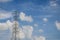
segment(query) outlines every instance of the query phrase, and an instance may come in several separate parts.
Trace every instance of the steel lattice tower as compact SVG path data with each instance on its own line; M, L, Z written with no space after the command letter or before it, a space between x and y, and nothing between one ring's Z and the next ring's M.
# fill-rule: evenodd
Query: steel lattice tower
M17 36L19 35L17 35L19 31L18 28L18 12L16 10L13 14L13 22L14 20L12 27L13 28L12 31L12 36L11 40L18 40Z

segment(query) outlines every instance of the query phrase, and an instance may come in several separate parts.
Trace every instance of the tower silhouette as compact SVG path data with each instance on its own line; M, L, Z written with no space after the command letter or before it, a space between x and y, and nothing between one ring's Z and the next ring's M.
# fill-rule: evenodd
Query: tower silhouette
M18 21L18 12L16 10L13 14L13 20L12 31L12 35L11 40L19 40L17 37L19 32L19 28L18 30L19 25L17 24L19 24Z

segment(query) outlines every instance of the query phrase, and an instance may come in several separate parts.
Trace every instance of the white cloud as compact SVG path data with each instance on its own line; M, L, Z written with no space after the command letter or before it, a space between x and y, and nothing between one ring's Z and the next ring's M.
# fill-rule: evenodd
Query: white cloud
M6 23L0 23L0 30L4 30L8 29L8 25L7 27Z
M20 39L26 38L25 37L25 35L23 31L21 30L20 29L19 35Z
M17 21L10 22L12 21L8 20L4 23L0 23L0 29L1 31L5 31L5 30L9 29L11 34L10 39L12 37L13 29L15 26L15 22L18 24L16 25L18 29L17 28L18 33L17 34L17 38L21 39L25 38L25 33L24 33L22 28L19 28L19 25ZM26 31L26 30L25 29L25 31Z
M56 1L50 1L50 6L54 7L58 6L57 5Z
M60 30L60 24L57 20L55 23L58 30Z
M13 29L15 27L15 25L17 26L17 31L19 32L16 34L18 39L22 39L25 38L25 35L22 28L19 28L19 23L16 21L11 22L9 19L7 22L5 23L7 27L6 28L8 28L6 30L9 29L10 30L11 36L10 37L12 37L12 34L14 30ZM4 26L4 28L6 27ZM16 24L17 24L17 25Z
M43 32L44 32L41 28L39 31L40 33Z
M0 23L0 30L3 30L4 31L8 29L10 30L11 36L12 38L12 34L13 30L12 32L14 26L15 27L14 23L15 25L15 22L18 24L18 25L16 25L18 29L17 28L18 33L17 34L17 38L22 39L26 38L24 37L31 38L32 34L33 28L32 26L22 26L22 28L19 28L19 24L17 23L19 22L15 21L12 22L9 20L4 23Z
M26 37L29 38L31 38L32 37L33 27L28 25L29 26L23 26L23 32L24 32Z
M33 20L31 16L30 14L30 16L26 16L25 13L21 12L20 15L20 19L23 21L32 22Z
M9 12L4 10L0 10L0 19L3 19L12 17L11 14L13 12Z
M49 20L47 18L43 18L43 21L46 22Z
M40 37L35 37L35 40L45 40L47 39L43 36L38 36Z
M38 27L38 24L34 24L35 27Z
M19 23L17 21L11 22L9 20L5 23L7 23L7 27L8 25L11 32L11 34L14 26L13 26L16 22L17 24L17 26L18 30L17 28L18 33L17 34L17 38L22 39L27 38L31 38L32 37L33 27L28 25L24 26L21 27L23 28L19 27Z
M9 20L8 21L4 23L0 23L0 30L7 30L11 25L10 26L11 22Z
M12 38L12 34L14 30L13 30L16 24L17 31L17 35L16 33L18 39L24 39L25 37L25 35L22 28L19 27L19 23L16 21L10 22L8 19L7 24L8 28L9 27L11 34L11 36ZM13 36L14 36L14 35L13 34Z
M25 35L22 29L23 28L20 28L18 34L17 33L17 38L22 39L26 38L25 37Z
M28 38L32 39L33 40L32 31L33 33L33 27L28 25L24 26L21 27L23 28L19 28L19 26L18 22L14 21L15 22L12 22L9 20L4 23L0 23L0 30L5 30L10 29L11 33L12 33L14 23L16 22L18 24L17 27L18 25L18 30L16 30L20 32L17 33L17 38L21 39ZM45 37L41 36L39 37L33 38L36 40L45 40ZM41 30L40 30L41 32L43 31ZM12 37L12 34L11 35Z
M13 21L12 23L9 19L6 23L11 32L12 32L12 31Z
M27 38L31 38L32 36L33 27L31 26L22 26L22 28L18 28L19 30L19 32L17 34L17 38L22 39Z
M9 29L11 34L10 38L11 36L12 38L12 34L13 30L12 32L15 22L18 24L17 26L18 30L17 28L18 33L17 34L17 38L22 39L27 38L31 38L32 37L33 27L28 25L24 26L21 27L23 28L19 28L19 25L17 21L10 22L12 21L8 20L4 23L0 23L0 30L5 30Z
M0 0L0 2L9 2L13 0L11 0Z

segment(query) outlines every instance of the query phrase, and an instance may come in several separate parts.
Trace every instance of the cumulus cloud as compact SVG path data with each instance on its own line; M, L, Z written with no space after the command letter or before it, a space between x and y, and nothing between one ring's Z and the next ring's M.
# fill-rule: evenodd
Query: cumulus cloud
M0 23L0 30L4 30L8 29L8 27L6 23Z
M29 26L23 26L23 32L24 32L26 37L29 38L31 38L32 37L33 27L28 25Z
M0 0L0 2L9 2L13 0L11 0Z
M57 20L55 23L58 30L60 30L60 24Z
M11 34L10 38L11 36L12 38L12 35L13 31L12 31L15 26L15 22L17 25L16 24L17 27L17 33L18 31L17 36L18 39L31 38L32 37L33 27L28 25L24 26L23 25L21 29L19 26L19 23L16 21L10 22L12 21L8 20L4 23L0 23L0 30L4 30L2 31L7 30L9 29Z
M12 21L8 20L4 23L0 23L0 30L5 30L9 29L12 33L12 31L15 26L14 23L15 25L15 21L11 22Z
M57 6L56 0L54 1L50 1L50 6L55 7Z
M30 14L30 16L26 16L26 14L22 12L20 14L20 19L23 21L32 22L33 20L31 16Z
M17 38L20 39L24 39L25 37L25 35L22 29L23 28L19 28L19 32L17 34Z
M37 36L33 37L36 39L34 40L45 40L47 39L43 36L35 37Z
M13 21L12 23L9 19L6 23L10 31L12 32L13 26L12 28L13 25Z
M11 23L8 19L8 21L4 23L0 23L0 30L5 30L9 29L10 25L11 27Z
M8 30L9 28L11 35L10 37L12 37L12 33L14 32L12 30L13 30L13 28L15 27L15 25L17 26L17 31L18 33L17 33L17 37L18 39L31 38L32 37L33 27L28 25L28 26L22 26L22 28L19 27L19 23L17 21L14 21L12 22L9 20L4 23L0 23L0 30L6 31L5 30ZM15 24L15 23L17 23ZM17 24L17 25L16 24Z
M43 18L43 21L46 22L49 20L47 18Z
M12 14L11 13L13 12L9 12L4 10L0 10L0 19L3 19L13 17L11 16Z
M30 38L31 40L33 28L32 26L22 26L22 29L21 27L19 28L18 29L19 32L17 34L17 38L20 39L28 38L29 39Z
M26 26L22 26L22 28L21 27L19 27L19 23L16 21L11 22L8 20L7 23L12 34L13 27L15 27L15 25L17 26L17 31L18 31L17 36L18 39L31 38L32 37L33 27L32 26L26 25ZM15 23L17 23L15 24ZM17 25L16 24L17 24Z
M17 27L18 29L17 30L18 34L17 32L17 37L18 39L22 39L27 38L32 40L36 39L34 40L45 40L45 37L42 36L38 37L34 37L34 39L32 35L33 31L33 27L29 25L22 26L22 27L23 28L19 27L19 23L16 21L11 22L9 19L8 21L7 21L4 23L0 23L0 30L5 30L10 29L11 33L14 31L12 31L15 23L17 23ZM42 30L39 31L42 32ZM12 33L11 36L12 38Z
M9 29L11 34L10 38L11 36L12 38L12 34L14 30L13 30L15 26L15 24L18 32L17 34L16 34L18 39L22 39L25 38L25 35L22 28L19 28L19 23L16 21L11 22L9 19L8 21L5 22L7 23L0 23L0 30L5 30ZM14 36L14 35L13 34L13 36Z
M8 27L9 27L11 34L11 38L12 36L12 34L14 30L13 30L16 25L16 27L17 32L16 37L19 39L24 39L25 37L25 33L24 33L22 28L19 27L19 23L16 21L10 22L9 20L6 22ZM14 34L13 36L15 36Z
M34 24L35 27L38 27L38 24Z
M20 29L19 35L20 39L26 38L25 37L25 35L23 31L21 30Z
M39 31L40 33L43 32L44 32L41 28Z

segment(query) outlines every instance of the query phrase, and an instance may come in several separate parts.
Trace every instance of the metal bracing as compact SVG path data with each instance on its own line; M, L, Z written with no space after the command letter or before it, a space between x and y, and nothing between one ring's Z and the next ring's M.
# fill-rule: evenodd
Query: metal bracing
M13 28L12 31L12 36L11 40L18 40L17 36L19 35L17 35L19 31L18 28L19 24L18 26L18 14L16 10L13 14L13 18L14 20L12 28Z

